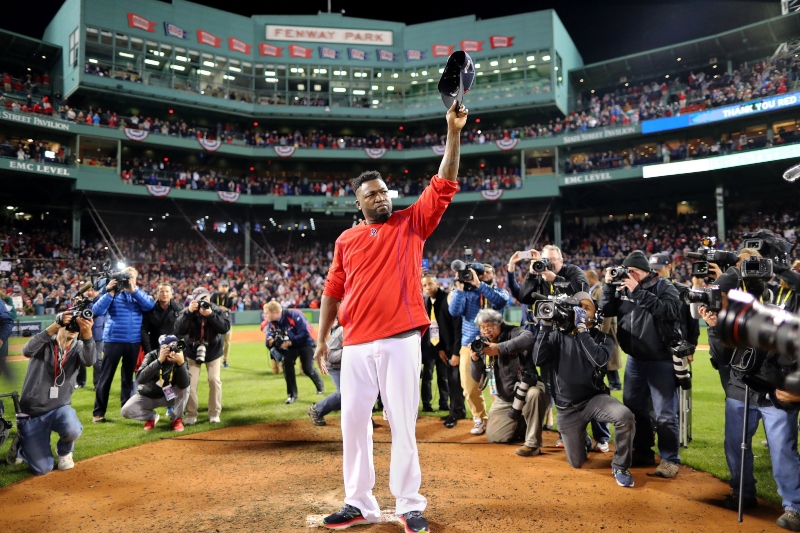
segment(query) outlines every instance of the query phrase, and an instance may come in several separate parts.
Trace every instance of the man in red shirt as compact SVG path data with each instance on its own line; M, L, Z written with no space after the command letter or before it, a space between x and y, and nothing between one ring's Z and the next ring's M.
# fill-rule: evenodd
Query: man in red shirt
M425 241L436 227L458 189L457 176L460 152L460 132L466 122L468 110L456 101L446 115L448 129L445 153L438 172L416 202L406 209L393 213L389 190L378 172L368 170L351 183L365 222L343 232L336 242L333 261L328 273L321 302L319 333L315 357L321 370L326 374L327 336L337 315L344 329L341 377L343 468L345 487L345 507L323 520L325 527L337 529L380 520L380 508L372 492L375 481L371 416L372 407L380 391L392 432L392 445L389 486L396 499L396 513L407 533L430 532L422 513L428 502L419 492L421 473L415 434L416 417L420 399L419 380L421 365L420 337L430 324L419 287L422 252Z

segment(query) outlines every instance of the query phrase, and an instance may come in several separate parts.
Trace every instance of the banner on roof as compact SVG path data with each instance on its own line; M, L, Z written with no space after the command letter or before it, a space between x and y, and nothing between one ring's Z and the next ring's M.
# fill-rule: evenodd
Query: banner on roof
M393 46L393 31L336 28L272 25L266 25L266 40L332 43L359 44L367 44Z
M462 40L460 43L461 50L468 52L472 52L483 51L482 47L485 41L467 40Z
M329 47L323 46L318 46L319 53L319 57L325 59L339 59L340 55L338 50Z
M251 50L252 46L238 39L232 37L228 37L229 50L239 52L245 54L251 54Z
M367 59L367 53L366 51L354 48L348 48L348 55L349 59L354 60L359 60L363 61Z
M127 13L128 19L129 27L139 29L150 32L155 32L155 27L156 23L142 17L136 14L132 13Z
M291 44L289 47L290 56L300 58L311 58L312 49L297 45Z
M388 50L382 49L376 49L377 61L388 61L392 62L396 61L396 54Z
M137 142L142 141L148 137L150 131L129 128L125 128L124 131L125 136L129 139Z
M168 22L164 22L164 29L165 35L174 37L182 39L188 39L188 31L181 28L174 24Z
M519 141L519 138L510 138L508 139L501 139L496 141L496 145L502 150L511 150L516 147Z
M282 47L277 47L273 45L266 43L262 43L259 45L260 53L263 56L280 57L283 49Z
M424 59L424 51L420 50L413 49L405 50L406 61L410 61L420 60Z
M454 46L436 44L432 46L432 53L433 57L448 57L452 54Z
M512 47L513 43L514 36L491 36L490 39L491 49L501 48Z
M152 196L159 197L165 197L171 192L171 187L160 185L147 185L146 187L148 191Z
M287 158L292 156L296 149L294 146L273 146L274 150L276 154L283 158Z
M217 191L218 196L222 201L230 203L236 202L240 196L240 192Z
M480 191L481 196L485 199L489 201L495 201L499 200L502 195L504 191L501 189L497 189L495 190L484 190Z
M198 137L197 139L202 148L210 152L215 152L220 148L222 143L221 140L211 140L203 138Z
M444 155L444 154L446 150L446 146L442 145L434 145L436 146L432 146L432 151L437 155Z
M378 159L382 157L386 153L387 149L385 148L366 148L365 151L371 159Z
M198 41L199 43L219 48L221 45L221 38L217 37L210 33L206 31L197 29L197 33Z

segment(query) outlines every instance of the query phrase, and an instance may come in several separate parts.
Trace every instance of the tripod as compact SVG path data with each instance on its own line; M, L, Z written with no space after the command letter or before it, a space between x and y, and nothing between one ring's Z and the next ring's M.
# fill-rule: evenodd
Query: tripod
M747 439L747 432L749 420L750 394L750 389L749 385L745 384L744 414L743 427L741 450L741 459L740 472L739 491L738 514L738 522L743 522L743 498L744 478L746 454L748 448Z

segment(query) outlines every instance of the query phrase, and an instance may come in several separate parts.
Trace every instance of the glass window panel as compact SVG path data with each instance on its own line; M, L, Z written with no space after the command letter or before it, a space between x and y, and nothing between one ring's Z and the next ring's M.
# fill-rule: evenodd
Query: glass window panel
M128 40L129 42L128 36L120 34L116 34L115 37L115 46L118 48L128 48Z
M103 30L100 33L100 43L106 45L111 45L112 43L112 32Z
M87 27L86 30L86 39L84 39L88 42L97 42L99 39L99 30L95 28Z
M142 51L144 47L143 45L144 43L142 39L135 37L131 37L131 49L134 50L138 51Z

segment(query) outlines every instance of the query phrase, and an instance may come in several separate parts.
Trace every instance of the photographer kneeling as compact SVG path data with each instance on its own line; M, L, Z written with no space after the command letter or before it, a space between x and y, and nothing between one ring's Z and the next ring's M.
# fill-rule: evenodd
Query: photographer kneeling
M223 337L230 329L229 313L210 303L210 292L203 287L198 287L192 292L190 305L182 311L175 322L175 334L186 339L185 356L189 359L188 364L191 381L189 398L186 409L185 425L196 424L198 412L197 388L202 364L206 364L209 386L208 414L210 423L219 423L221 410L221 384L220 373L223 350Z
M83 427L70 404L79 367L88 367L94 364L96 357L96 349L92 334L93 319L76 318L68 311L56 316L55 322L29 340L22 349L22 353L29 361L20 399L20 412L17 416L17 433L8 452L8 463L14 463L20 460L27 462L31 471L38 476L49 473L54 467L51 445L51 432L59 433L57 446L58 470L68 470L74 467L72 455L74 443L81 435Z
M154 410L159 407L173 407L170 416L171 427L173 431L179 432L184 430L182 418L189 397L190 377L187 364L183 352L185 346L175 335L162 335L158 340L161 347L146 354L136 377L138 393L130 398L121 411L122 418L145 421L144 431L153 430L161 416Z
M486 433L489 443L508 443L524 431L525 443L515 451L518 455L526 457L538 455L542 444L543 420L549 405L544 384L538 377L533 366L526 363L527 353L533 346L535 338L529 330L504 323L500 312L484 308L475 316L481 337L471 344L471 377L478 383L484 383L488 378L494 399L488 414ZM484 356L490 356L492 376L488 376Z
M537 365L548 364L554 375L555 402L558 414L558 424L569 464L575 468L580 468L587 460L587 424L593 420L612 423L615 428L616 449L612 463L612 474L621 487L634 487L634 481L629 470L631 465L635 430L635 418L632 412L610 394L604 382L604 371L614 349L614 338L595 329L596 305L587 292L577 292L574 297L562 300L560 313L553 313L562 317L554 327L553 322L542 320L533 354L533 363ZM571 309L564 310L563 306L575 304Z

